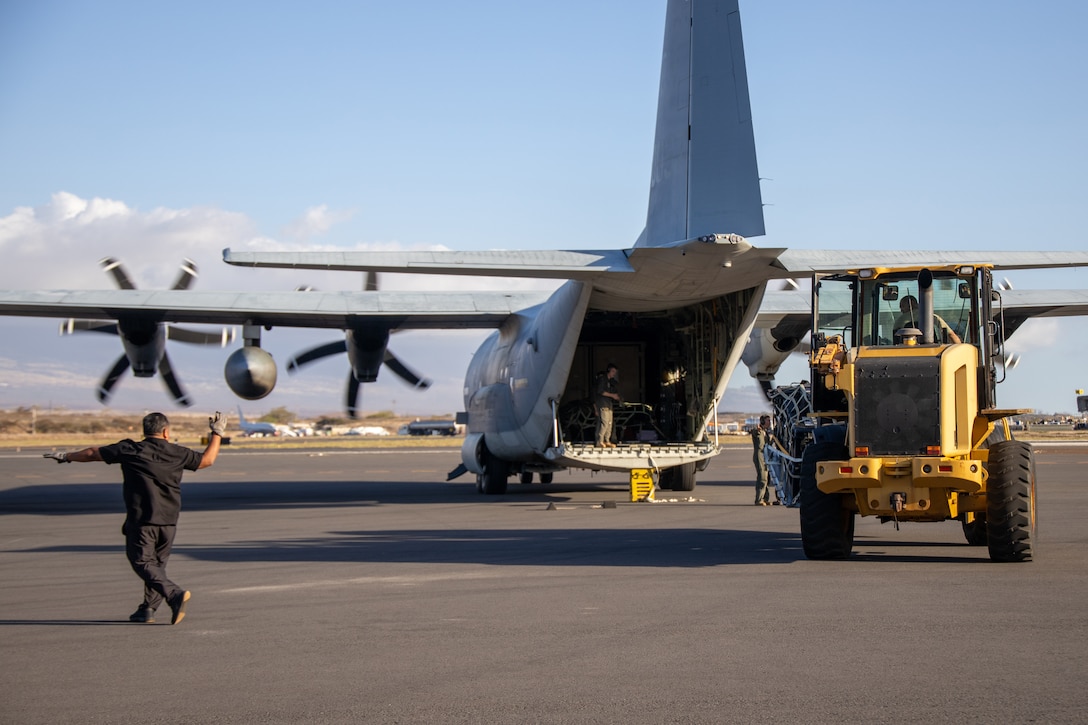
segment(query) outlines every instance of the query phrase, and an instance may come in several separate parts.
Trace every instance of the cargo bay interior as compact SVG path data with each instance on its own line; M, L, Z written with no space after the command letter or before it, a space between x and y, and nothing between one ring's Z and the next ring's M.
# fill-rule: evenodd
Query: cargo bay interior
M567 443L593 443L596 423L593 405L597 379L611 362L618 366L618 389L624 404L614 407L615 441L661 443L693 441L714 404L715 383L724 370L725 360L734 341L729 331L738 329L751 294L749 290L709 301L670 310L647 313L624 313L591 310L586 314L559 411L560 432Z

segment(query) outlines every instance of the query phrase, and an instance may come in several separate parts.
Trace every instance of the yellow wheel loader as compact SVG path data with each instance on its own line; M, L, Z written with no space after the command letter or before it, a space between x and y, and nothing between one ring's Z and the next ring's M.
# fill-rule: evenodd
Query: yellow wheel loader
M999 369L1003 376L1003 325L999 291L993 289L991 270L983 265L916 269L865 269L814 279L809 409L802 425L790 437L798 442L797 488L803 549L809 559L840 559L848 557L853 545L855 516L874 516L890 523L959 520L969 545L987 546L993 562L1030 561L1035 529L1035 469L1031 446L1011 438L1007 417L1026 411L996 408L995 392Z

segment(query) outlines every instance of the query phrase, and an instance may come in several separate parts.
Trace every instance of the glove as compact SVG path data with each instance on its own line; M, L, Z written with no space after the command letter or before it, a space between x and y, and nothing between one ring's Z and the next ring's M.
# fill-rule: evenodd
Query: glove
M209 427L211 432L217 435L221 438L225 438L226 425L226 421L220 412L216 410L214 417L209 417Z
M50 453L44 453L43 458L56 460L57 463L67 463L71 461L69 461L67 453L63 452L54 452Z

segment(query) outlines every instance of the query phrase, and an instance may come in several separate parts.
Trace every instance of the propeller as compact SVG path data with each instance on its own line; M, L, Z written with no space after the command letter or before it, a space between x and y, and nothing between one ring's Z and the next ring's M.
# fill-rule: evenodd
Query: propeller
M356 418L358 411L360 383L376 382L379 368L383 365L411 386L418 389L426 389L433 383L430 379L423 377L400 360L387 348L389 329L364 325L345 330L344 339L323 344L295 355L288 361L287 368L289 374L294 374L304 366L326 357L347 353L351 366L345 392L345 408L349 418ZM364 291L373 292L378 290L377 275L371 271L366 274ZM299 287L300 291L312 289L308 287Z
M289 360L287 366L288 373L293 374L306 365L330 356L347 353L352 361L352 370L348 376L345 395L345 407L349 417L356 418L358 413L360 384L366 382L374 382L377 377L376 367L372 361L376 352L373 331L350 329L346 331L345 339L330 342L300 353ZM427 389L432 382L407 366L389 350L384 348L384 344L389 339L387 330L380 338L381 350L380 363L411 386L420 389Z
M225 346L234 340L234 329L226 326L219 332L205 332L172 326L135 314L120 317L115 323L93 320L69 319L61 322L60 333L64 335L79 332L93 332L116 335L121 338L124 352L114 363L99 384L96 394L100 402L107 403L117 382L130 368L136 377L152 377L157 373L174 400L180 405L188 406L193 403L178 380L165 348L165 341L170 340L191 344ZM103 271L110 275L120 290L132 290L137 289L120 261L110 256L99 261ZM184 259L172 290L188 290L198 274L193 260Z

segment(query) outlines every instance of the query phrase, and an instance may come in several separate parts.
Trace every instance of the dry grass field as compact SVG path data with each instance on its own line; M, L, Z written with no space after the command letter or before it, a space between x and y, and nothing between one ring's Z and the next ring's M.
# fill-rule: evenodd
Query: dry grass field
M18 449L73 450L93 445L102 445L126 438L140 439L142 412L122 413L114 411L38 411L20 409L16 410L0 410L0 449ZM245 438L237 427L237 416L230 416L228 427L229 444L236 448L305 448L442 447L459 448L463 440L462 436L329 436ZM189 447L200 448L208 431L206 413L166 411L171 423L173 440ZM1017 438L1028 441L1088 441L1088 431L1075 431L1065 428L1047 430L1047 426L1037 426L1030 430L1017 432ZM399 427L418 418L397 416L349 421L330 418L348 425L380 425L395 434ZM748 436L722 436L722 444L747 445L749 440Z
M72 450L94 445L103 445L127 438L142 439L142 412L35 411L26 409L0 411L0 449L22 448ZM460 447L463 437L427 436L334 436L245 438L237 425L237 416L233 415L228 418L227 436L232 447L293 448L309 446L327 448L362 448L379 446ZM164 410L171 423L172 440L188 447L199 448L208 432L208 415ZM382 426L394 435L400 426L413 421L416 417L394 417L371 420L343 421L347 425Z

